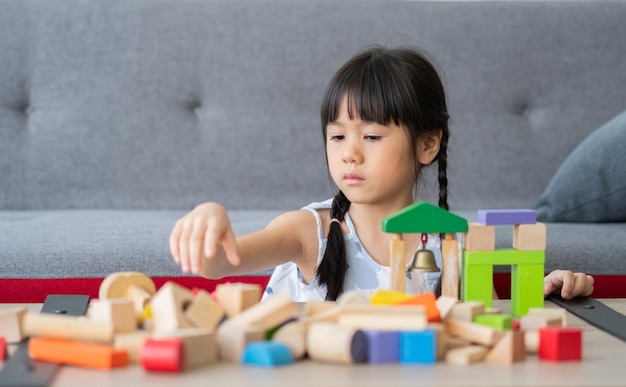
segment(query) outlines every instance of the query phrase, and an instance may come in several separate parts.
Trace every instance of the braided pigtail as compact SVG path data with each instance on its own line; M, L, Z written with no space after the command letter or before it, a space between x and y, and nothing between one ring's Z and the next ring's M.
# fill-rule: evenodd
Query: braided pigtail
M439 152L437 156L438 170L439 192L439 207L449 210L448 199L448 190L447 167L447 147L449 135L449 132L446 127L442 132L442 136L440 144L440 148Z
M346 256L346 248L342 229L340 224L344 219L350 205L350 201L346 197L341 190L335 197L330 212L331 221L327 238L327 244L323 258L316 270L316 276L320 285L326 285L327 289L326 301L335 301L343 291L343 287L346 273L348 268Z

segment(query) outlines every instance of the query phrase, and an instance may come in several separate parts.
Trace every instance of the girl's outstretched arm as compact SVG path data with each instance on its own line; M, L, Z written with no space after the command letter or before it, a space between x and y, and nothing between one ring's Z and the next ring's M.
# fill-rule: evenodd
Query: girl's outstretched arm
M561 295L564 299L570 299L579 296L588 296L593 292L594 286L594 278L591 276L584 273L575 273L565 270L555 270L544 277L544 295L548 295L559 290Z
M295 261L299 266L303 264L304 251L303 242L307 239L306 235L315 235L315 219L305 211L293 211L282 214L275 219L263 230L236 238L233 231L226 209L217 203L203 203L177 221L171 233L169 241L171 253L176 263L180 265L183 272L192 272L208 278L221 278L234 275L250 273L270 268L289 261Z

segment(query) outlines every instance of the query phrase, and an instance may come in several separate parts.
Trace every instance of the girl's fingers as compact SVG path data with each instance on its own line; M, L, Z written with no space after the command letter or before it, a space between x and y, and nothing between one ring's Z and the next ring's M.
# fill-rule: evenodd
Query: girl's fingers
M193 227L190 221L182 221L182 230L181 235L179 241L179 248L180 262L181 268L184 273L188 273L190 270L189 247L189 243L190 237Z
M169 244L170 252L174 260L178 264L180 264L179 242L181 231L180 220L175 225L170 235L169 240Z
M195 274L199 274L201 266L204 237L207 228L206 223L202 218L196 218L193 222L193 229L190 234L189 245L189 260L191 271Z
M227 260L234 266L238 266L241 261L238 252L235 235L231 227L226 232L222 242L222 245L226 254Z

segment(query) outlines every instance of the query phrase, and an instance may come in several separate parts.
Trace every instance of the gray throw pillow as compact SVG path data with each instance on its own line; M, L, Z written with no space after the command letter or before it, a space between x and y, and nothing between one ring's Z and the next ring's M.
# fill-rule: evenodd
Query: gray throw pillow
M545 222L613 222L626 221L626 111L621 113L592 133L576 147L557 170L537 204L537 220Z

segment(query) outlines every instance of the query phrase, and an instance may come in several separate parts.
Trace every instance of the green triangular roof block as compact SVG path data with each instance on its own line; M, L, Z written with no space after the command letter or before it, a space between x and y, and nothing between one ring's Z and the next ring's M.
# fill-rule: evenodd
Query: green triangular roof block
M446 210L424 201L419 201L382 220L382 231L389 233L446 233L467 232L468 228L468 223L466 219L453 214Z

